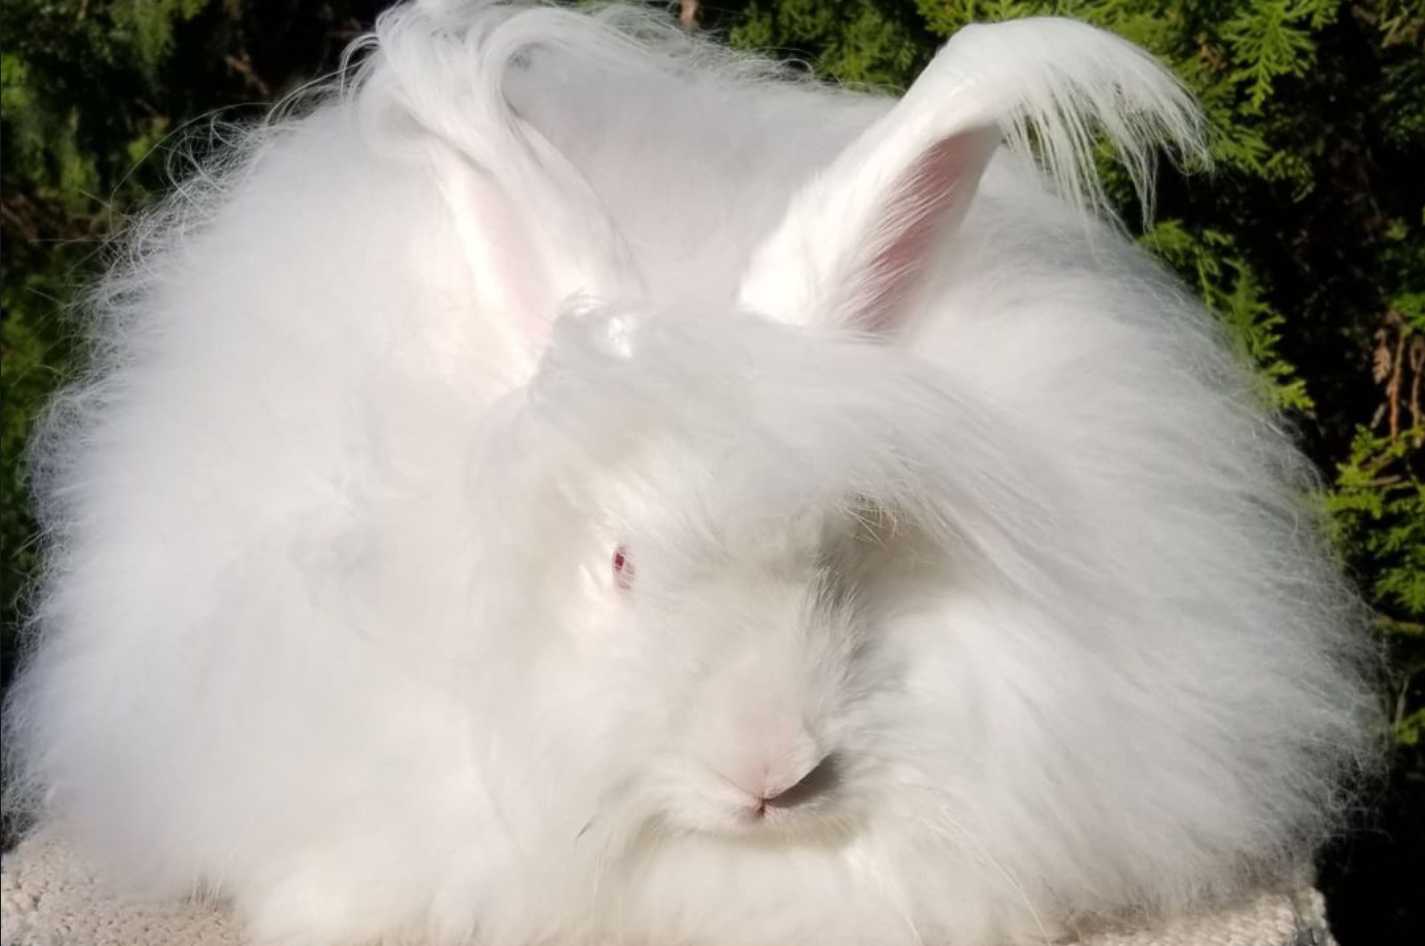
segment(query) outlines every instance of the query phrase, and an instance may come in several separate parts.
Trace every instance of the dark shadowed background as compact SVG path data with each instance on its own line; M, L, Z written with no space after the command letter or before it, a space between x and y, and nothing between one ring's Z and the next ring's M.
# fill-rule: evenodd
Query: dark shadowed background
M1316 499L1343 561L1374 608L1389 670L1382 686L1393 748L1391 772L1362 799L1351 829L1319 858L1331 919L1342 946L1425 943L1425 464L1425 2L1418 0L1072 0L687 0L665 5L691 29L709 30L737 45L795 59L825 78L891 90L904 88L948 35L967 22L1048 13L1072 15L1111 28L1155 52L1198 94L1212 122L1213 174L1163 173L1157 218L1139 237L1198 292L1258 370L1262 396L1287 415L1323 475ZM368 27L385 3L358 0L5 0L0 17L0 135L3 338L0 494L0 685L10 680L22 639L25 596L37 573L40 548L27 492L23 447L45 398L80 365L83 329L77 293L105 262L107 238L214 143L214 122L260 121L268 105L302 82L337 68L342 49ZM1110 187L1130 224L1140 218L1122 177L1109 170Z

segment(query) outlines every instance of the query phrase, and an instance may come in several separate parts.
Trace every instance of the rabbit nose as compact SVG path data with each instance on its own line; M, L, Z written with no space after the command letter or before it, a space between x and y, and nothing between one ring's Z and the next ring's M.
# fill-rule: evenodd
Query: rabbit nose
M769 807L781 809L795 808L824 795L836 787L840 780L839 763L834 753L829 753L818 760L794 781L777 790L764 792L760 800L759 811Z

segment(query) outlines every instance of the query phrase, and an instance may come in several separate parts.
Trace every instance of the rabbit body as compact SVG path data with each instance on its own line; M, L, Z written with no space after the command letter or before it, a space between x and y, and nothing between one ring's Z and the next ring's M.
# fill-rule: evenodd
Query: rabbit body
M1140 164L1156 136L1192 145L1192 108L1171 80L1125 43L1067 21L1026 21L960 33L901 102L791 80L631 13L424 3L384 16L359 80L300 117L251 133L224 171L197 178L135 229L130 252L98 290L95 371L56 402L35 455L51 563L34 617L40 638L8 709L17 793L123 879L163 896L207 888L233 898L257 941L322 946L419 935L437 942L1036 943L1099 917L1184 909L1290 873L1331 825L1351 776L1369 759L1371 706L1357 604L1317 539L1300 497L1311 478L1205 312L1095 214L1084 124L1096 120ZM1012 146L1029 126L1045 145L1042 170Z

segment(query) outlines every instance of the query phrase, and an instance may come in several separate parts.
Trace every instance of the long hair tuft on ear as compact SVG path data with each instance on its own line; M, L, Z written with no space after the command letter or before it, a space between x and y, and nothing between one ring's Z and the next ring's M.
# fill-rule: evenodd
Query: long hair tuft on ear
M1081 208L1107 215L1107 202L1093 161L1097 130L1103 131L1127 169L1147 219L1151 215L1157 150L1166 145L1185 165L1208 165L1202 117L1191 96L1173 76L1145 52L1113 34L1071 20L1056 18L1029 18L986 26L969 26L956 34L940 54L950 81L968 82L985 119L999 126L1011 147L1022 153L1035 153L1044 171L1062 197Z

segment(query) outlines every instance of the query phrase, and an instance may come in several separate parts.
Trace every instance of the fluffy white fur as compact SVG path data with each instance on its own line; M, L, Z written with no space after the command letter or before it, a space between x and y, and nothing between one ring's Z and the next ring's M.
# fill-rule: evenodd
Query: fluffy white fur
M383 16L357 76L304 115L252 132L218 172L197 177L144 223L96 297L96 369L56 403L36 457L51 563L36 613L37 645L8 710L16 793L125 879L162 894L209 888L231 896L261 942L330 946L414 933L453 943L978 944L1036 942L1098 916L1185 909L1290 872L1329 826L1371 744L1358 606L1322 549L1301 499L1310 478L1209 321L1175 284L1097 217L1090 131L1104 127L1144 182L1158 141L1196 149L1193 106L1168 75L1122 40L1065 20L1033 20L964 30L900 102L822 87L693 40L643 13L424 2ZM757 804L811 772L812 782L758 814Z

